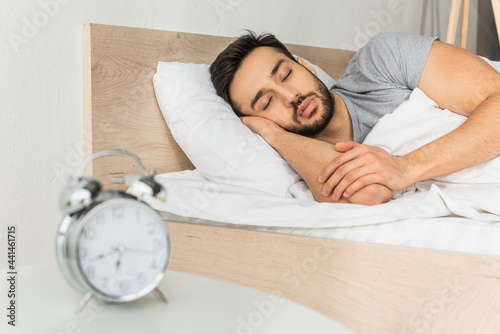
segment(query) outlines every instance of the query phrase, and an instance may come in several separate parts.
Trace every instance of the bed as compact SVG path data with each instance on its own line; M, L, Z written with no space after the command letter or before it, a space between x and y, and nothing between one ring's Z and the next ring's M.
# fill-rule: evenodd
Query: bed
M172 239L172 254L169 270L185 272L233 282L289 298L327 315L360 333L493 333L500 327L500 260L495 253L488 255L468 254L461 252L362 242L250 229L228 224L193 223L166 220ZM193 165L173 138L162 116L156 99L152 81L159 61L175 61L185 63L210 64L232 39L223 37L94 24L85 24L84 29L84 90L86 155L109 149L120 149L136 154L148 170L155 169L158 174L194 169ZM335 79L340 78L354 52L297 45L287 45L293 53L301 56L319 66ZM105 186L109 187L108 177L119 177L136 171L136 166L120 157L93 160L87 172L104 181Z

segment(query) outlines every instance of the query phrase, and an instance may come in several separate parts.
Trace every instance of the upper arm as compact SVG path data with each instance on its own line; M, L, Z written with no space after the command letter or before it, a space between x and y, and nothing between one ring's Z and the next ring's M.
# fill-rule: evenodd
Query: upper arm
M419 81L418 87L441 108L450 110L468 117L475 109L489 97L495 95L500 95L500 75L497 71L478 56L466 50L453 45L437 41L435 41L432 46Z

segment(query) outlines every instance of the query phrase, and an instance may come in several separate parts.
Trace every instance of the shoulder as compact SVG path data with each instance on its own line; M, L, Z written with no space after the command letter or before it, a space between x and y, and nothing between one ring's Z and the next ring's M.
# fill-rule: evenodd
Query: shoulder
M400 33L394 33L388 32L390 33L380 33L369 39L367 43L362 47L359 50L356 54L357 56L369 54L373 52L383 51L387 49L387 47L393 48L398 46L398 40L402 34Z
M358 57L363 56L367 56L377 54L388 54L396 52L407 52L415 49L430 48L430 45L439 38L433 37L429 37L406 33L386 32L388 33L381 33L371 38L356 54Z
M378 34L371 38L369 40L360 50L367 49L376 48L381 46L396 45L398 40L409 36L409 34L392 32L386 32Z
M368 68L376 67L386 62L388 58L392 58L397 55L397 51L399 48L398 42L400 33L380 33L369 40L364 46L359 49L352 59L350 65L355 67Z
M371 38L370 38L366 44L358 50L351 60L345 73L349 76L354 75L354 77L365 76L372 76L380 71L384 72L393 67L394 63L399 63L399 44L398 40L401 38L400 33L381 33Z
M438 38L404 33L398 33L390 32L388 33L381 33L371 38L355 55L352 59L352 63L353 67L378 71L393 71L397 68L404 70L409 63L415 62L420 64L426 60L432 44Z

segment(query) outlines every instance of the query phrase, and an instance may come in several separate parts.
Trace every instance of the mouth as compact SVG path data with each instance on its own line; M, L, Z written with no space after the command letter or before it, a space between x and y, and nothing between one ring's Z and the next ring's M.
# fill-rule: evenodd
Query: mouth
M298 115L301 117L308 117L314 109L316 107L316 103L313 97L310 97L302 102L298 109Z

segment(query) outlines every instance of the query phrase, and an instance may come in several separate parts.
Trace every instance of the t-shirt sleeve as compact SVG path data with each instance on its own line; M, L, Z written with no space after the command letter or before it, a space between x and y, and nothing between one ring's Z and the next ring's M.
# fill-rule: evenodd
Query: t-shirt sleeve
M374 37L362 48L357 53L351 61L345 74L339 81L338 86L347 90L355 91L360 93L377 90L395 88L406 88L412 90L417 87L431 47L433 43L437 38L401 33L383 33Z

